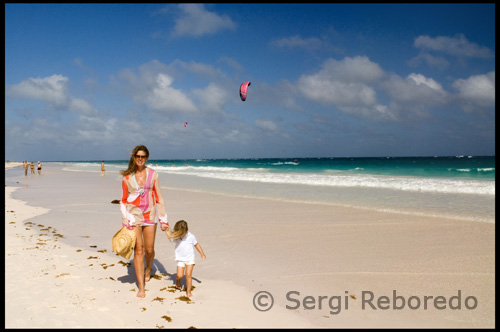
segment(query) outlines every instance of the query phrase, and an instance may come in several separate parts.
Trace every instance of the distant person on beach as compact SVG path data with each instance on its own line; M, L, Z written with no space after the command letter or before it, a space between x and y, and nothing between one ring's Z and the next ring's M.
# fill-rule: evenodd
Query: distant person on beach
M31 174L35 174L34 166L34 162L31 162L30 166L31 172Z
M133 149L127 169L120 172L123 177L122 184L122 191L123 193L120 205L122 216L122 224L130 229L134 229L136 233L137 237L134 255L134 264L139 290L136 297L145 297L145 282L149 281L151 277L151 271L155 255L154 247L157 224L156 218L157 214L161 225L161 230L164 231L168 228L168 219L159 181L158 173L151 168L146 167L146 163L149 157L149 152L146 146L140 145Z
M42 165L40 162L41 161L38 161L37 166L38 174L41 175Z
M176 223L172 233L167 227L166 234L169 240L175 242L175 259L177 263L176 288L181 290L181 280L185 273L186 279L186 296L191 299L192 297L191 289L192 283L192 274L195 263L195 257L194 248L196 248L204 261L206 257L200 245L197 241L195 236L192 233L188 231L187 221L181 220Z
M102 161L101 164L101 175L105 175L105 170L104 161Z
M23 166L25 174L26 177L28 173L28 170L29 166L27 161L24 161Z

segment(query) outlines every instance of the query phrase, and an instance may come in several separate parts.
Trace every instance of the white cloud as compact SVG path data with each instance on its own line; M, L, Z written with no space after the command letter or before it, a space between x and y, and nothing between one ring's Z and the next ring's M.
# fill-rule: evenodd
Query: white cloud
M380 119L394 119L394 116L389 112L388 108L378 103L377 98L377 93L372 85L377 83L383 78L385 74L377 64L370 61L367 57L358 56L353 58L346 57L341 61L330 59L325 62L321 70L315 74L307 75L302 75L297 82L297 89L308 99L312 101L334 106L343 112L353 114L364 117L370 117Z
M439 69L444 70L448 68L450 64L449 61L442 57L440 57L434 56L426 52L421 52L420 54L410 60L409 63L410 66L416 66L420 64L423 61L427 63L427 65L438 68Z
M493 71L487 74L470 76L469 78L456 80L453 84L453 87L459 91L459 98L468 102L485 107L495 107L495 72Z
M45 78L30 78L8 88L7 91L7 96L10 97L22 99L36 99L48 102L52 104L59 105L66 104L68 99L67 92L67 83L69 79L61 75L53 75Z
M210 83L205 89L195 89L192 94L200 99L200 105L205 109L210 111L221 112L223 111L223 107L227 99L227 92L223 89L214 83Z
M172 64L172 65L177 66L190 72L198 75L210 77L215 77L221 73L212 66L201 63L192 61L188 62L184 62L179 60L175 60Z
M216 13L206 10L203 4L179 4L178 6L182 12L181 16L176 19L176 23L171 35L175 37L187 36L198 37L205 35L211 35L223 30L232 30L236 28L236 25L230 17L226 15L219 15Z
M332 59L325 61L321 70L315 74L309 75L302 75L299 79L297 85L299 90L309 99L326 104L339 105L354 105L358 104L367 105L372 105L376 103L376 95L375 90L367 83L372 83L383 77L383 72L378 65L372 62L366 57L359 57L351 58L347 57L340 61Z
M494 56L494 54L489 48L469 42L463 34L459 34L454 37L440 36L434 38L427 36L420 36L415 39L414 46L421 49L441 52L456 56L476 58L490 58Z
M319 75L302 76L298 81L299 89L307 99L325 104L329 104L338 106L347 105L355 105L359 104L366 105L373 105L376 101L376 93L373 88L363 83L347 83L326 78Z
M332 59L326 60L320 73L323 76L331 80L346 82L369 83L375 82L383 77L384 73L378 64L370 61L368 57L364 56L357 56L352 58L347 57L340 61Z
M420 86L421 85L426 86L433 90L440 92L444 92L442 86L434 80L431 78L427 78L424 76L425 75L412 73L408 75L408 80L413 80L416 84Z
M256 126L266 131L272 132L276 132L278 129L278 127L273 121L269 120L259 120L259 119L255 121Z
M149 108L160 111L172 113L179 112L195 112L197 108L193 101L188 97L186 93L179 89L173 87L175 69L171 66L167 66L156 60L154 60L139 67L140 74L136 75L132 70L126 69L121 71L119 77L123 79L126 83L126 89L134 101L138 103L147 105Z
M447 97L447 93L438 82L431 78L428 78L421 74L412 73L405 79L404 79L397 75L390 76L388 80L382 84L386 92L391 99L393 101L397 103L405 103L407 108L411 108L414 105L422 105L431 106L441 104L445 102Z
M79 98L71 98L68 105L68 109L74 111L87 115L92 115L96 113L96 109L84 100Z
M11 86L6 89L6 96L11 98L24 99L33 99L43 101L59 109L65 109L89 115L95 114L96 110L88 103L84 99L74 98L69 95L68 88L69 79L64 76L55 74L51 76L43 78L29 78L16 85Z
M315 37L303 38L297 35L289 37L287 37L271 41L270 45L280 48L301 48L307 50L316 50L320 49L325 46L325 43L321 40Z
M196 110L196 107L192 101L181 91L170 86L173 82L173 78L165 74L159 73L156 77L156 84L151 90L140 96L136 96L137 100L141 101L153 109L163 111L170 111L191 112Z

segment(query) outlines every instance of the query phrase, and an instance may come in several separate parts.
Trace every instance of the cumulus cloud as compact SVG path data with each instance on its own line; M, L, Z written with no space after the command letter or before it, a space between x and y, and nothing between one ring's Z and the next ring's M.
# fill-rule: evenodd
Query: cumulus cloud
M119 76L126 84L126 89L134 101L147 106L152 109L165 112L195 112L197 108L193 101L189 98L187 94L180 89L175 88L173 85L175 80L173 74L176 70L171 67L167 66L156 60L154 60L139 67L139 73L137 76L131 69L122 70Z
M409 63L410 66L416 66L423 62L427 63L427 65L443 70L447 69L450 65L449 61L442 57L436 56L434 56L426 52L421 52L420 54L410 60Z
M297 85L299 90L309 99L323 103L335 105L354 105L360 103L364 105L373 105L376 101L376 95L375 90L367 83L372 83L379 79L383 76L383 72L378 65L372 62L366 57L359 57L351 58L347 57L340 61L332 59L327 60L320 71L311 75L302 75L299 79Z
M440 93L444 93L442 86L433 79L432 78L428 78L421 74L412 73L408 75L408 80L412 80L414 82L419 86L425 86L431 89Z
M347 57L340 61L332 59L326 60L320 71L314 74L308 75L302 75L297 82L297 88L307 99L324 104L335 106L342 111L364 117L383 118L394 118L385 106L379 104L377 100L377 94L373 86L384 77L384 73L378 64L372 62L366 57L362 56L358 56L353 58Z
M415 118L429 118L432 114L432 110L445 105L450 101L450 94L444 89L440 83L433 79L417 73L411 73L405 78L395 74L390 75L387 79L381 82L380 86L387 96L389 100L389 105L390 113L394 115L395 119L400 120L415 120Z
M453 83L453 87L457 89L459 93L459 98L464 101L483 107L495 107L495 72L493 71L483 75L475 75L465 79L458 79Z
M68 90L69 79L64 76L55 74L51 76L43 78L29 78L15 85L10 86L6 90L6 97L10 98L25 99L33 99L43 101L59 109L66 109L71 111L80 112L87 115L94 114L96 110L88 103L85 100L71 97Z
M320 73L321 75L330 79L346 82L372 83L382 78L384 74L383 70L375 63L370 61L368 57L364 56L358 56L351 58L347 57L340 61L329 59L324 63L322 71Z
M348 83L325 77L321 77L321 73L316 75L302 76L299 80L298 84L300 90L304 95L308 99L325 104L338 105L336 106L361 104L364 105L373 105L376 101L376 93L373 88L363 83L356 83L350 82Z
M53 75L45 78L30 78L8 88L7 91L7 96L10 97L24 99L36 99L45 101L57 105L67 104L67 83L69 79L61 75Z
M201 102L200 103L204 109L215 112L223 112L223 107L227 99L227 92L222 88L214 83L210 83L205 89L195 89L192 94L199 98Z
M404 105L404 109L422 110L422 107L430 107L442 104L447 101L448 93L443 89L442 85L431 78L428 78L421 74L411 73L405 79L397 75L392 75L382 85L387 94L391 99L394 105Z
M153 109L163 111L175 111L188 112L195 111L196 107L192 101L181 91L172 87L173 78L160 72L156 77L156 84L152 89L141 96L137 96L137 99L141 101Z
M212 35L223 30L233 30L236 28L236 24L228 15L219 15L216 13L208 11L203 4L179 4L178 7L181 11L181 15L175 21L175 25L170 36L177 37L187 36L192 37L200 37L206 35Z
M414 42L414 46L419 49L440 52L460 57L477 58L490 58L494 56L494 54L489 48L469 42L463 34L459 34L454 37L443 36L433 37L423 35L416 38Z

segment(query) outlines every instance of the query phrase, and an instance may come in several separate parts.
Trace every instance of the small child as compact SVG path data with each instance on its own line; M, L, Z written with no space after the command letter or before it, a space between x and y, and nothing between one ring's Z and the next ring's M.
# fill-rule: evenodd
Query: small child
M192 281L192 273L195 263L195 256L193 248L194 246L201 255L202 259L205 261L206 257L200 245L193 234L188 231L187 221L181 220L174 225L173 233L167 227L166 234L170 241L175 241L175 259L177 262L176 288L181 290L181 280L184 275L184 271L185 269L186 281L186 296L191 299L192 297L191 289Z

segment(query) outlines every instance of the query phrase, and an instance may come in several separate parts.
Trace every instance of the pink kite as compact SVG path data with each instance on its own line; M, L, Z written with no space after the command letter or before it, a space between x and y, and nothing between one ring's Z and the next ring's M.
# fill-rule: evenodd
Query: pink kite
M246 99L247 92L248 86L252 85L251 84L251 82L246 82L242 84L241 83L240 90L240 97L242 101L245 101Z
M184 126L185 128L188 124L188 122L184 122Z

